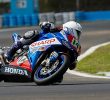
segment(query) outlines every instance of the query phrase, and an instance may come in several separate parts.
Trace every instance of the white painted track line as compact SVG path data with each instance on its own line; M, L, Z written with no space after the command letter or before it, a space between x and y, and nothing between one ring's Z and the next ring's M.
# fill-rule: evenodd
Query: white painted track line
M78 76L86 77L93 78L99 78L110 79L110 77L104 76L99 76L93 75L86 73L79 72L74 70L67 70L67 73ZM107 43L104 43L94 46L89 49L84 53L78 57L78 61L82 60L83 59L94 52L94 51L100 47L105 46L109 44L110 44L110 42L105 42Z

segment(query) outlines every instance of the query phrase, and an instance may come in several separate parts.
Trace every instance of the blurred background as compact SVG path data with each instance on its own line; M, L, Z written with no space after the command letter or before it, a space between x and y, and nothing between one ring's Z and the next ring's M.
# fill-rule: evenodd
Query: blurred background
M81 22L88 21L105 20L110 20L110 1L108 0L0 0L0 28L14 27L31 26L35 26L39 24L39 22L44 21L49 21L53 22L57 25L59 25L66 22L70 20L75 20Z

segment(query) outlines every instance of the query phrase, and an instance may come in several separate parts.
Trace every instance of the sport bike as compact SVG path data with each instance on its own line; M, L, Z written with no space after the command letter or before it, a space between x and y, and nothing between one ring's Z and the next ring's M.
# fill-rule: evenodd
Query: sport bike
M77 48L78 42L75 38L74 36L70 36L64 33L66 32L62 31L59 31L61 32L52 33L48 33L41 37L35 42L34 42L28 46L23 47L23 48L18 50L11 61L7 63L7 61L5 61L5 59L3 55L6 52L7 48L3 48L3 46L0 50L0 81L9 82L34 82L38 85L46 85L53 84L59 82L59 83L62 81L64 73L66 72L68 68L70 69L74 69L74 67L76 67L71 64L76 60L78 54L77 52ZM15 42L19 40L20 39L18 34L14 33L12 36L14 41ZM73 43L73 44L71 43L72 41Z

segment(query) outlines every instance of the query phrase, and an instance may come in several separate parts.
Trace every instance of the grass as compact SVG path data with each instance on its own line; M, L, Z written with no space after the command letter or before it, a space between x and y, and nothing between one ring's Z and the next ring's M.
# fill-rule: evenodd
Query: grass
M78 62L76 70L83 72L91 73L92 74L96 74L98 72L110 72L110 45L106 45L108 46L104 46L99 48L93 53L85 58L79 62Z

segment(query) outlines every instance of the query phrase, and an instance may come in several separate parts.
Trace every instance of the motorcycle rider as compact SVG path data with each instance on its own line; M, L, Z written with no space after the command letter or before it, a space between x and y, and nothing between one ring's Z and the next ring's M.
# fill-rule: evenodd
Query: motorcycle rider
M78 48L77 50L78 54L79 55L81 51L81 47L79 41L80 36L82 31L82 28L80 24L74 21L70 21L68 22L63 24L62 27L63 28L55 27L56 26L52 23L48 22L42 22L39 24L41 28L42 31L40 32L36 31L38 30L30 31L26 32L22 38L12 45L12 46L7 52L4 56L6 56L3 58L7 58L6 59L9 63L12 59L13 61L13 57L17 50L21 49L22 48L24 47L22 46L29 45L34 42L47 33L51 32L51 33L63 31L67 34L68 39L71 43L72 45L73 41L73 37L74 35L76 39L78 44L77 47L78 45L77 49ZM71 65L70 69L74 69L76 67L77 61L77 56L76 59ZM59 76L57 80L54 81L56 82L62 82L63 78L63 76Z
M34 42L47 33L52 32L52 33L57 32L62 30L68 35L68 39L71 43L72 45L73 41L73 37L74 35L78 43L78 47L77 51L79 56L81 51L81 47L79 41L79 40L82 30L82 28L80 24L74 21L70 21L65 23L62 25L62 28L56 27L55 26L53 23L49 22L41 22L39 25L41 29L41 32L36 31L38 30L30 31L26 32L22 38L18 41L12 45L12 46L7 52L5 55L5 58L9 61L11 61L13 57L17 50L23 48L23 46L28 45L29 45ZM72 68L71 66L72 70L76 65L76 61L74 61L72 66L75 66Z
M49 32L54 29L56 30L54 31L58 31L55 27L53 23L47 22L41 22L39 25L41 28L42 29L41 32L39 32L36 30L29 31L25 33L23 37L21 37L21 39L17 41L17 42L13 44L11 48L9 49L5 55L4 55L6 59L8 62L12 60L13 57L17 50L21 49L22 48L24 47L22 46L28 45L34 42L44 35L45 34Z

